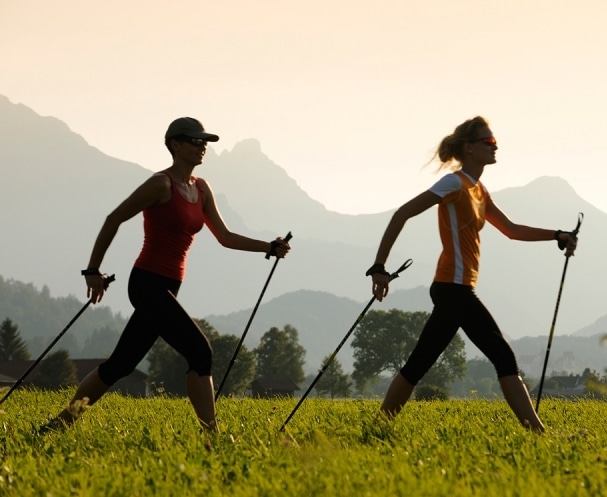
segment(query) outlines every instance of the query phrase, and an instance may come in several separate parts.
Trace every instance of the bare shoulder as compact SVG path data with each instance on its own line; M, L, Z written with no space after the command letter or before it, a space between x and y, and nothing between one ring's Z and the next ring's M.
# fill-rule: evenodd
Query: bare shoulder
M201 191L205 198L213 197L213 190L211 186L207 180L203 178L196 178L196 186L197 184L199 190Z
M113 212L117 217L120 222L127 220L143 210L147 208L167 202L171 197L170 181L166 175L154 174L145 181L130 194Z
M171 184L169 175L165 172L164 171L160 171L155 173L145 182L148 182L157 186L163 185L170 186L170 183Z
M210 186L208 182L204 179L199 177L196 178L197 185L199 190L203 192L210 192L212 191Z
M203 178L197 177L196 180L197 186L202 196L202 200L203 208L208 205L210 200L212 205L214 202L214 198L213 191L209 183Z
M141 195L149 200L151 204L157 204L167 202L171 197L172 191L170 178L165 174L161 172L157 172L147 179L138 189Z

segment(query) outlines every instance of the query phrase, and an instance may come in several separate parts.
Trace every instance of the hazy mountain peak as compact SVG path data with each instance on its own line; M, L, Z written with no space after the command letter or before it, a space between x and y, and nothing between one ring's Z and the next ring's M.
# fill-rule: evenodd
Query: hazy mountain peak
M562 197L565 198L572 196L582 200L570 184L566 182L563 178L555 176L541 176L531 181L527 184L523 186L512 187L503 189L495 193L502 196L517 195L521 195L521 192L525 192L524 196L528 202L533 202L539 199L546 199Z
M262 153L261 143L257 139L249 138L240 141L236 143L231 152L236 155L251 154L257 156L261 155L265 158L269 160L266 155Z
M534 189L536 188L545 191L549 190L551 194L575 194L574 189L563 178L555 176L542 176L531 181L525 188Z
M42 140L46 143L53 143L54 140L69 141L73 144L84 145L88 145L85 139L70 129L68 125L57 118L50 116L42 116L30 108L22 104L14 104L7 97L0 95L0 115L4 116L0 121L0 129L3 136L10 136L11 132L11 128L18 128L22 134L30 130L30 134L35 134L38 140Z

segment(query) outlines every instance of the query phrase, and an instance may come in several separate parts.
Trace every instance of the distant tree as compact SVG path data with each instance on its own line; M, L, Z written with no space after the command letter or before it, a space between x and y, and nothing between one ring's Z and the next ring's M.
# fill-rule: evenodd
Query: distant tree
M71 357L79 357L81 349L78 339L78 333L67 333L62 336L60 343L63 350L67 350ZM40 355L48 346L51 341L55 336L50 337L37 335L28 339L27 342L28 350L30 351L31 355L35 357ZM57 328L56 335L60 332L61 328Z
M451 390L452 394L459 397L467 397L472 396L477 397L490 398L501 397L502 395L495 368L491 362L486 359L481 359L475 358L467 361L466 366L465 375L461 378L453 382ZM525 373L521 371L521 377ZM531 390L528 384L528 390Z
M476 380L475 385L478 395L485 398L493 398L497 395L499 395L499 382L495 379L486 377Z
M481 359L475 358L467 361L466 364L466 376L470 377L475 380L484 378L497 377L495 368L491 362L486 359Z
M39 373L33 384L38 387L49 390L55 390L78 384L77 372L76 368L67 351L63 349L60 349L55 352L48 355L39 365Z
M428 401L433 400L447 400L449 396L449 392L445 387L430 384L426 385L422 385L418 386L415 390L415 400L424 400Z
M227 396L232 394L237 395L244 393L255 377L255 355L243 343L238 353L220 394ZM222 381L238 345L240 338L231 334L220 334L214 329L207 332L207 335L211 343L213 350L213 381L216 390Z
M15 360L29 360L31 357L28 351L27 344L21 339L17 324L16 326L11 319L7 318L0 324L0 362Z
M588 379L585 383L585 389L584 393L587 395L598 398L607 398L607 376L602 377L604 378Z
M592 370L589 368L585 368L582 374L582 379L586 381L590 380L595 381L599 381L600 379L600 374L596 371Z
M305 376L303 368L306 350L298 343L298 331L290 325L285 325L284 330L274 327L269 330L262 336L258 347L254 351L257 362L257 375L263 377L277 377L291 380L298 383L304 380Z
M586 368L582 375L582 379L584 382L585 387L584 392L587 395L594 397L602 398L607 397L607 375L602 378L598 372L590 370L590 368Z
M424 312L408 313L394 309L388 311L372 311L368 312L355 331L352 346L354 350L354 371L352 376L359 391L364 391L366 384L371 381L383 371L393 374L398 371L413 348L428 315Z
M149 362L147 383L151 386L150 390L152 394L157 393L165 393L179 396L183 396L187 395L186 382L186 373L188 368L187 361L161 338L158 338L146 356Z
M385 395L393 379L393 375L388 376L386 375L378 375L378 376L371 378L363 384L363 390L355 389L357 395L362 397L379 398L383 398Z
M366 383L374 379L383 372L397 373L400 369L415 346L425 323L429 316L428 312L407 312L396 309L392 309L388 311L372 311L368 313L355 331L355 337L352 343L355 357L353 378L359 391L364 391ZM421 381L420 385L431 385L444 388L455 379L463 376L465 369L465 345L463 339L457 334L443 353Z
M86 339L81 351L80 356L84 358L107 358L113 350L120 336L120 332L114 328L109 326L105 326L101 328L94 330L90 337Z
M351 389L352 383L349 378L349 375L344 373L341 363L335 358L328 366L316 384L315 388L319 395L329 395L333 400L336 396L343 397L349 397L351 394ZM322 360L323 368L330 357L331 356L327 356Z

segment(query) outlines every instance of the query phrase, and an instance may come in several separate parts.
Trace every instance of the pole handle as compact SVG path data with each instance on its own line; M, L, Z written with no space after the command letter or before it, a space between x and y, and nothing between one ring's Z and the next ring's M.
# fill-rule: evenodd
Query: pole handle
M412 259L408 259L394 272L391 274L389 280L391 281L394 279L398 278L401 272L402 272L412 265L413 261Z
M289 231L285 237L284 236L284 241L289 242L292 237L292 235L290 231ZM265 256L266 259L270 259L270 252L268 252Z
M110 283L114 282L116 278L115 279L115 274L113 274L104 279L104 288L106 289L109 287Z
M578 215L578 219L576 227L572 232L575 238L578 234L582 223L584 218L584 216L583 212L579 212Z

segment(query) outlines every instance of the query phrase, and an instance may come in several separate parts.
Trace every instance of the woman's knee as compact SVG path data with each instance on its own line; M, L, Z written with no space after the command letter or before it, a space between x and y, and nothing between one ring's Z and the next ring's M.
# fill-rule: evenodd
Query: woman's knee
M205 347L198 353L191 356L189 355L185 357L188 363L188 372L195 371L198 375L203 376L210 376L212 371L212 349L209 347Z
M98 369L98 373L100 380L109 387L113 386L116 382L132 373L137 365L114 363L107 361L99 365Z
M416 386L430 368L433 365L431 364L427 367L424 365L418 364L414 364L409 360L399 371L402 377L410 383L411 385Z
M496 371L498 378L514 375L518 375L520 371L518 365L516 358L512 350L509 346L498 354L494 354L488 358L492 363Z

